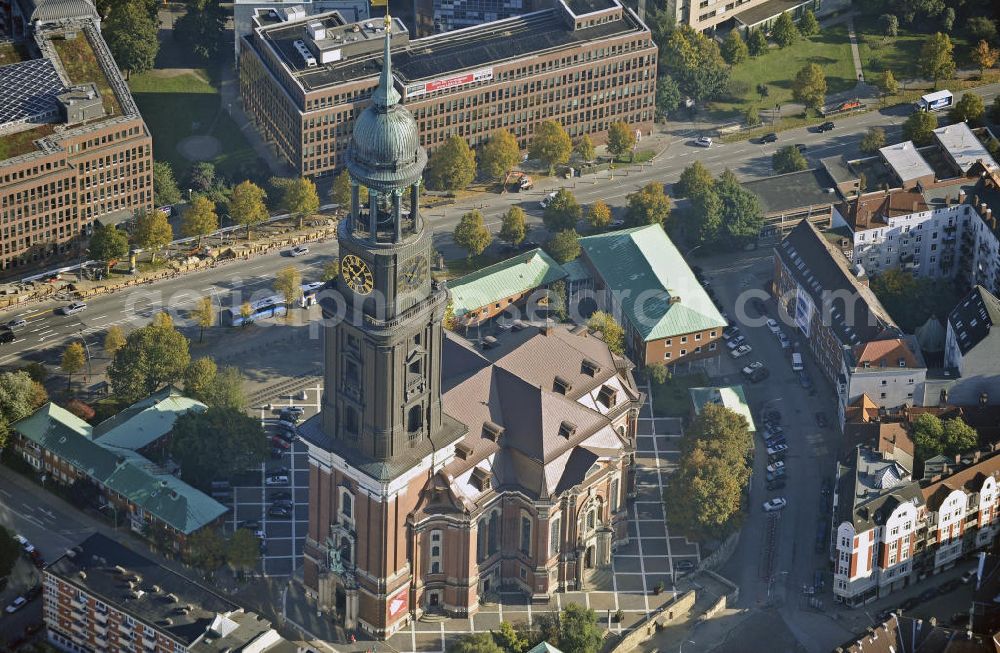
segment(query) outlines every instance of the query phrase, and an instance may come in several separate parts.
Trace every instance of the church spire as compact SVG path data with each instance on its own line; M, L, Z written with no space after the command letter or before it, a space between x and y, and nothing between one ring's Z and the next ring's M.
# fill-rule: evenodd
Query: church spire
M391 51L392 18L387 12L384 19L385 31L383 63L378 86L373 95L373 103L380 109L385 110L399 102L400 96L394 87L391 69Z

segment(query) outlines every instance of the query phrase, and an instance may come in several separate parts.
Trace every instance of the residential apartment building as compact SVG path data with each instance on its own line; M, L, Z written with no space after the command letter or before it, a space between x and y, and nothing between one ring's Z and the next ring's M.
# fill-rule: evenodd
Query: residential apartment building
M722 332L727 322L659 223L614 231L580 238L581 256L564 267L571 278L571 300L583 310L588 297L592 299L595 306L612 314L625 331L626 353L638 367L662 362L669 366L714 358L721 354Z
M0 275L10 276L50 258L79 254L95 221L111 224L131 216L136 209L151 209L153 204L151 138L128 88L101 35L96 11L89 1L48 0L35 3L25 0L30 6L15 2L17 29L12 31L32 58L0 67L0 132L5 146L0 164ZM93 76L75 71L94 71ZM63 60L76 62L70 67Z
M52 483L83 495L92 494L95 502L111 518L130 527L133 532L148 536L150 531L160 532L176 551L182 550L188 536L204 527L218 524L228 508L175 476L170 468L156 464L142 454L168 439L177 417L190 410L205 410L205 405L180 395L175 389L168 387L94 426L53 403L47 403L31 415L11 425L12 435L10 446L14 455L18 455Z
M749 30L762 29L768 32L779 14L790 12L794 20L798 20L807 9L819 15L831 13L850 5L844 0L666 0L664 10L679 24L685 24L700 32L712 32L719 30L739 29L745 35Z
M837 600L852 606L862 605L951 567L964 555L991 545L1000 530L997 481L1000 476L1000 454L993 452L982 455L978 452L944 468L943 473L918 481L888 452L862 446L852 451L849 458L837 467L837 488L834 500L834 539L831 552L834 568L834 593Z
M912 395L923 381L926 369L915 341L903 334L867 285L867 279L851 270L847 259L809 222L803 219L775 249L775 267L772 291L784 313L814 357L824 375L838 389L838 416L842 424L848 405L864 394L886 407L913 403Z
M950 404L963 406L994 405L1000 403L1000 299L981 286L976 286L959 302L948 316L945 345L945 368L948 374L942 375L927 387L924 400L924 405L936 405L943 400Z
M81 653L96 651L141 651L145 653L220 653L234 651L262 653L299 653L300 648L279 635L267 620L244 610L216 592L162 566L101 534L93 534L43 570L43 614L49 642L60 650Z
M601 143L611 122L624 121L644 133L653 125L657 51L647 27L617 0L555 0L553 7L522 16L413 40L398 19L390 25L393 84L417 122L420 144L430 151L457 134L476 147L498 130L510 130L525 147L537 123L549 119L560 122L572 137L588 134ZM286 20L258 14L256 28L240 41L240 89L244 107L261 134L290 165L303 175L324 175L342 166L356 117L369 101L382 69L381 39L387 29L379 23L348 23L336 12Z

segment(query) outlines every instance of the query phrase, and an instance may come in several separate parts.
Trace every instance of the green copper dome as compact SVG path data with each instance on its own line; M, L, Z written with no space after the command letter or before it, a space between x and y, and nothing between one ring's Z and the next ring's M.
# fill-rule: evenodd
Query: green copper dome
M384 62L378 86L373 93L372 102L355 121L354 130L347 154L347 166L353 180L375 190L386 190L410 184L419 179L427 160L426 151L420 146L417 124L408 110L399 103L400 96L393 86L390 46L392 27L391 19L387 14L385 22Z

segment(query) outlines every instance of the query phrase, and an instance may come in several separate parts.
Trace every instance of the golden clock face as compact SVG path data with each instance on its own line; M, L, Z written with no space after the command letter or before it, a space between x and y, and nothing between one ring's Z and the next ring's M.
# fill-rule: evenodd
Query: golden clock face
M426 257L419 255L402 264L400 269L399 280L399 284L402 290L407 291L416 290L427 278L429 266Z
M358 294L365 295L371 292L373 288L373 276L368 266L362 259L355 255L351 254L346 254L341 261L341 273L342 277L349 288Z

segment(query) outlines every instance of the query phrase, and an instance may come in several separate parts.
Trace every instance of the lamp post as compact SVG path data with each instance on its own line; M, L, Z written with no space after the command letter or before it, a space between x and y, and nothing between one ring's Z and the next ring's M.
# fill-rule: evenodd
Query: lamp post
M88 377L92 375L91 358L89 349L89 345L84 334L83 329L80 329L78 332L80 336L84 346L87 360L87 373Z

